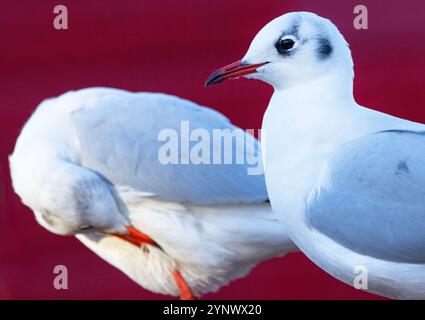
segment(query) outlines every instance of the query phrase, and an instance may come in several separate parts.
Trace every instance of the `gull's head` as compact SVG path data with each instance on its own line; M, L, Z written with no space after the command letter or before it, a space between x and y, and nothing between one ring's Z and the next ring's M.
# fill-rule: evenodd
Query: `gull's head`
M33 211L37 222L43 227L47 230L55 234L62 235L74 235L79 233L83 233L92 229L91 226L81 224L77 216L75 217L69 217L63 214L57 214L44 209L35 209Z
M55 175L60 177L61 184L46 182L41 188L34 199L32 194L29 197L26 193L22 193L21 200L33 210L36 219L39 224L50 232L60 235L70 235L94 233L110 234L119 233L125 233L125 227L128 223L124 206L113 197L114 192L111 185L99 179L89 172L85 177L81 175L77 176L75 170L69 171L66 167L56 171L53 171ZM68 176L71 172L74 176Z
M13 154L9 158L11 172L12 184L14 190L24 204L32 210L38 223L50 232L60 235L71 235L89 233L125 233L125 226L129 223L124 205L120 201L114 188L107 180L93 172L82 168L66 161L47 161L43 158L42 162L37 162L28 156L28 149L23 147L19 138Z
M83 204L79 198L77 201L72 198L68 197L66 203L60 199L56 199L55 203L49 199L43 200L42 206L30 207L33 211L37 222L43 227L54 234L63 235L89 234L94 233L105 234L120 233L125 231L124 225L128 222L121 214L117 213L117 209L113 205L109 208L102 208L103 204L94 204L91 206L87 203Z
M311 81L330 73L339 74L348 81L353 81L353 64L350 51L344 38L335 25L329 20L312 13L304 12L295 12L283 15L273 20L260 30L253 40L245 56L240 60L216 71L207 79L206 86L221 82L228 79L236 79L242 77L258 79L270 84L276 89L283 89Z

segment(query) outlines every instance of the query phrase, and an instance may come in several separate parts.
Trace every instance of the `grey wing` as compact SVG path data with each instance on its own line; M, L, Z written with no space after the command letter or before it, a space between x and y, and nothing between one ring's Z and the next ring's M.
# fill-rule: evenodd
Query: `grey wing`
M226 145L223 140L221 146L213 141L204 149L196 148L199 142L205 138L205 133L213 137L213 129L225 129L232 131L239 128L234 126L222 115L210 109L199 106L191 102L172 96L162 94L144 93L133 94L120 92L109 96L96 98L94 105L81 108L73 113L71 117L78 137L81 151L81 160L83 165L99 173L115 185L131 187L141 192L151 193L160 198L165 200L203 204L226 204L262 202L268 199L263 175L248 175L248 169L257 165L247 163L260 157L259 143L255 138L239 129L239 134L234 135L231 147L225 150ZM219 162L223 163L231 151L232 164L213 164ZM193 164L190 152L199 160L207 164ZM193 133L192 141L187 142ZM214 162L213 156L217 157Z
M345 145L329 158L329 187L321 190L310 204L306 217L310 225L344 246L361 254L396 262L425 263L425 132L419 132L394 130L375 133Z

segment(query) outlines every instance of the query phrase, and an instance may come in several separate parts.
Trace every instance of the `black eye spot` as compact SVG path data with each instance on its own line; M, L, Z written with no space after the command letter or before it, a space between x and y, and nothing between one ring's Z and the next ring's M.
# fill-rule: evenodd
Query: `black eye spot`
M279 54L288 54L294 47L296 43L293 39L287 38L283 38L285 39L280 39L275 45L276 48Z
M329 40L326 38L321 37L318 41L318 49L317 51L320 59L325 59L329 57L332 53L333 52L333 48Z

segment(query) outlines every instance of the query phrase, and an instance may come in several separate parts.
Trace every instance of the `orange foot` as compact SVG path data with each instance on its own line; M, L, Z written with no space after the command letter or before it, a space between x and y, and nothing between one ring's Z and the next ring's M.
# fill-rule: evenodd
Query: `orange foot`
M193 295L192 291L179 271L175 270L173 273L173 276L176 284L180 292L180 300L196 300L195 296Z

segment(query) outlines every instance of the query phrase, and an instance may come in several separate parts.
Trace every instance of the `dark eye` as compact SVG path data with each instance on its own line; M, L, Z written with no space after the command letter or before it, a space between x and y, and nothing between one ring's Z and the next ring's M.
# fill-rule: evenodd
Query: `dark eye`
M280 55L281 54L286 54L291 51L296 47L296 40L288 37L287 37L280 39L275 45L275 46Z

